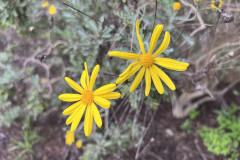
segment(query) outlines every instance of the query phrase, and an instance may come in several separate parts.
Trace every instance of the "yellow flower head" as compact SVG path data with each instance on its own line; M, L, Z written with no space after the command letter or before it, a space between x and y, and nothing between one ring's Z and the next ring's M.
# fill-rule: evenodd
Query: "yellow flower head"
M180 10L181 6L181 3L179 2L175 2L173 6L173 8L175 11Z
M188 63L181 62L168 58L156 57L160 54L167 48L170 42L170 34L166 31L163 41L159 48L158 48L154 54L152 54L156 45L160 35L163 29L163 25L157 25L154 30L151 38L149 50L148 54L145 51L144 45L139 32L139 22L137 19L136 24L136 30L138 39L142 54L131 53L116 51L110 51L109 56L117 57L125 59L137 60L129 65L129 66L123 73L119 75L119 77L116 81L117 85L118 84L122 83L128 79L132 76L140 69L132 84L130 88L130 92L133 92L137 87L141 81L145 73L145 85L146 83L145 91L145 95L148 96L150 91L151 85L151 78L157 90L161 94L165 93L163 87L161 80L172 90L176 89L174 84L168 76L168 75L163 72L157 65L172 70L181 71L185 71L189 65Z
M49 2L48 1L44 1L42 4L43 9L44 8L49 6Z
M63 111L64 116L65 115L70 115L67 120L66 123L68 126L71 122L72 123L71 127L71 131L75 131L84 113L84 112L86 108L86 111L84 123L84 131L86 136L90 136L91 132L92 132L93 120L94 119L96 123L99 128L102 126L102 120L99 112L97 107L96 107L95 103L102 107L102 108L106 109L110 107L111 103L108 99L116 99L122 96L121 95L121 94L117 92L111 92L116 88L116 84L108 84L101 87L93 91L94 84L97 77L100 66L98 65L97 64L93 70L90 80L89 77L86 61L84 64L85 68L85 71L83 71L80 81L81 82L81 86L69 78L65 77L66 82L75 90L81 94L72 94L68 93L59 95L59 99L64 101L71 102L77 101L77 102L73 104Z
M223 3L223 1L221 0L212 0L211 3L211 8L215 10L215 9L220 8L222 7Z
M50 5L48 13L51 15L57 14L56 13L57 11L54 5Z
M82 147L82 143L79 139L76 143L76 147L79 148L81 148Z
M65 144L69 145L69 146L73 145L71 144L74 143L75 139L74 134L75 133L69 130L66 132L65 139Z
M41 78L40 81L41 83L45 83L46 81L46 79L45 78Z

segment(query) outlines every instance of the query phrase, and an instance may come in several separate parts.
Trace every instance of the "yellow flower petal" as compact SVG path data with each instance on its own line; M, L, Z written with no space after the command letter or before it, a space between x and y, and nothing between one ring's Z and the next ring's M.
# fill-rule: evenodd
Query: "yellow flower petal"
M73 121L77 116L78 118L78 112L79 112L81 108L79 106L78 108L74 110L72 114L68 117L66 121L66 125L68 125L73 122Z
M150 69L150 73L154 84L155 86L155 87L160 94L163 94L164 92L163 86L157 74L153 68L152 67L148 68Z
M104 108L106 109L110 107L111 103L111 102L104 98L98 96L94 96L94 102L96 103L103 108Z
M136 62L131 63L125 71L118 76L121 77L122 77L126 74L128 74L129 70L135 65L141 62L137 61L134 61Z
M155 56L156 56L162 53L162 52L166 50L170 42L170 36L169 32L166 31L165 34L163 41L161 45L157 51L152 55Z
M171 70L180 71L185 71L189 65L189 63L186 63L171 59L167 58L158 57L154 59L154 63L160 66Z
M76 129L81 119L86 108L86 105L82 103L80 107L79 106L80 109L78 111L76 115L76 117L74 117L72 123L71 127L71 131L74 132Z
M48 6L49 6L49 2L48 1L44 1L42 4L43 9L44 8Z
M50 5L48 13L51 15L57 14L56 13L57 11L54 5Z
M171 90L175 90L176 88L174 84L167 74L165 73L155 65L152 66L154 70L155 70L158 75L163 81Z
M91 106L93 116L96 123L99 128L102 126L102 118L101 117L98 109L94 103L92 103Z
M138 60L139 59L141 55L139 54L126 52L116 51L110 51L109 54L109 56L113 57L117 57L121 58L126 59Z
M90 136L92 131L93 123L93 116L91 110L91 106L88 106L87 109L84 122L84 131L86 136Z
M130 92L133 92L137 87L141 81L143 77L145 72L145 68L143 67L139 72L133 82L130 88Z
M105 85L101 87L94 91L94 95L98 95L113 91L116 87L116 84L108 84L106 85Z
M145 91L145 96L148 96L151 88L151 77L150 73L149 68L146 68L145 79L146 86Z
M89 76L88 72L87 63L85 61L84 65L86 74L86 77L87 87L89 87Z
M163 25L157 25L154 30L151 38L150 46L149 50L149 54L152 54L153 51L159 38L159 36L160 36L163 29Z
M211 4L211 8L214 9L218 8L213 4Z
M94 69L91 76L89 90L92 90L94 86L96 78L97 78L98 73L100 66L98 65L97 64L94 68Z
M81 105L83 102L81 101L83 100L79 101L73 104L67 108L63 111L63 115L68 115L73 113L75 109Z
M83 88L81 86L71 79L67 77L65 77L66 82L70 85L68 86L70 86L75 90L78 92L83 93Z
M83 71L80 81L83 88L85 91L87 89L86 80L86 71Z
M221 8L223 4L223 0L219 0L219 5L215 5L215 0L212 0L211 3L211 8L214 10L218 8Z
M69 130L68 130L65 136L65 144L69 146L71 146L74 141L75 141L74 132L72 132Z
M123 75L125 76L120 77L116 80L116 84L119 84L124 82L132 76L138 71L141 66L141 64L139 63L137 64L130 69L128 74Z
M110 92L103 94L99 94L98 96L102 98L109 99L117 99L121 97L121 94L117 92Z
M142 53L145 54L145 51L143 42L141 36L139 32L140 32L139 29L139 20L137 20L136 23L136 30L139 43Z
M59 97L58 98L63 101L69 102L73 102L76 101L81 100L82 96L83 95L77 94L66 93L64 94L59 95Z
M74 132L71 132L69 129L66 133L65 138L65 144L69 145L69 146L73 145L71 144L74 143L75 139Z

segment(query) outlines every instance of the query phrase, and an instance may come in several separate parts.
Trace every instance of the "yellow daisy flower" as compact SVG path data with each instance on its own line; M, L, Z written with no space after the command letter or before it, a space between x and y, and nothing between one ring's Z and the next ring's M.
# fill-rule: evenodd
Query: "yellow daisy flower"
M74 134L75 133L69 130L66 132L65 139L65 144L69 145L69 146L73 145L71 144L74 143L75 139Z
M40 81L42 84L46 82L46 79L45 78L41 78Z
M76 143L76 147L79 148L81 148L82 147L82 143L79 139Z
M42 4L43 9L44 8L49 6L49 2L48 1L44 1Z
M55 6L54 5L50 5L48 13L51 15L57 14L56 13L57 11Z
M200 0L194 0L194 4L197 5L202 1Z
M152 54L156 45L158 39L163 29L163 25L157 25L154 30L151 38L149 52L147 53L145 52L144 45L139 32L139 22L137 19L136 24L136 30L138 39L142 54L131 53L116 51L110 51L109 56L117 57L125 59L137 60L129 65L129 66L123 73L119 75L119 77L116 81L117 85L118 84L122 83L128 79L132 76L140 69L130 88L130 92L133 92L137 87L141 81L145 73L145 85L146 83L145 91L145 95L148 96L150 91L151 85L151 78L157 90L161 94L165 93L162 85L161 80L172 90L176 89L174 84L168 76L168 75L163 72L157 65L171 70L180 71L185 71L189 65L188 63L181 62L168 58L156 57L160 54L167 48L170 42L170 34L166 31L164 38L162 43L156 52Z
M223 1L221 0L212 0L211 3L211 8L214 9L221 8L223 4Z
M181 6L181 3L177 2L175 2L173 6L173 8L175 11L180 10Z
M81 94L72 94L68 93L59 95L59 99L64 101L71 102L78 101L70 106L62 112L65 115L70 115L67 120L66 123L68 126L71 122L72 123L71 127L71 131L75 131L84 113L84 112L86 108L86 111L84 123L84 131L86 136L90 136L90 135L92 131L93 121L93 117L96 123L99 128L102 126L102 120L99 112L97 107L96 107L95 103L102 107L102 108L106 109L110 107L111 103L108 99L116 99L122 96L121 95L121 94L117 92L111 92L116 88L116 84L111 84L105 85L101 87L94 91L93 90L94 85L97 77L100 66L96 65L92 72L91 79L89 79L89 76L86 61L84 64L85 67L85 71L83 71L80 81L81 82L81 86L69 78L65 77L66 82L75 90Z

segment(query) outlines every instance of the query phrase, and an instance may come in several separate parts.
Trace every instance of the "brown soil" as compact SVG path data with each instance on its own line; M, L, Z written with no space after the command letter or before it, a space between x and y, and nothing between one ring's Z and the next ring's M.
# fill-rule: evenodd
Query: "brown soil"
M213 104L207 104L200 109L201 113L194 121L192 130L189 134L180 128L181 125L185 119L177 119L172 116L171 111L171 104L165 103L160 106L154 118L154 120L149 131L144 140L144 144L141 150L145 147L145 152L143 152L139 159L146 160L144 159L155 160L202 160L204 156L209 160L223 160L223 157L216 156L206 150L208 149L203 145L201 137L195 132L204 124L214 126L216 125L216 115L212 111L220 108ZM69 147L64 144L64 131L61 129L65 123L63 118L55 116L61 114L55 113L50 115L44 123L45 124L33 124L38 126L38 130L39 134L47 138L34 146L35 154L36 152L34 159L45 160L77 159L77 157L82 154L82 150L76 150L75 147ZM0 138L0 160L9 160L14 158L18 152L8 152L7 148L12 145L10 138L21 140L21 132L18 131L22 129L15 127L7 128L2 127L0 130L1 137ZM136 148L130 150L107 158L107 160L117 159L130 160L135 158ZM150 147L146 147L148 142ZM145 116L143 115L139 117Z

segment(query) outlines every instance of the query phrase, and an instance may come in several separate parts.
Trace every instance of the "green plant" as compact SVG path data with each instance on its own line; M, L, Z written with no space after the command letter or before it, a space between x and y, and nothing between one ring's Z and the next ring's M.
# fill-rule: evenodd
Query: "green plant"
M43 112L44 108L48 107L48 104L44 102L42 102L42 95L43 91L41 86L40 85L40 80L38 75L35 75L31 77L30 82L31 89L26 92L27 95L25 99L23 104L23 108L26 114L28 114L34 121L38 118L36 117Z
M21 110L19 105L15 105L13 106L11 97L13 96L11 95L15 95L16 91L14 85L22 76L23 72L18 70L10 64L9 64L11 56L7 53L3 52L0 52L0 73L1 77L0 86L0 105L1 103L0 110L0 126L4 125L8 127L10 127L13 121L21 115Z
M34 153L33 146L37 143L42 139L37 133L36 131L31 129L30 126L30 121L28 117L26 124L25 122L26 126L27 125L23 132L23 141L19 141L15 139L12 138L11 140L14 144L14 146L10 147L9 147L8 151L12 152L10 151L20 150L20 152L16 155L15 159L27 159L31 158L32 160Z
M13 65L11 60L12 56L10 51L8 52L0 52L0 73L1 77L0 86L0 105L1 103L0 110L0 126L4 125L5 126L10 127L14 120L18 118L22 118L20 122L25 119L27 115L36 120L37 116L42 113L43 109L47 107L47 104L41 101L41 97L42 91L40 84L39 76L37 75L31 76L29 79L29 75L31 72L26 71L19 69ZM27 86L30 88L23 94L19 95L21 89ZM20 80L27 79L25 84ZM14 46L10 46L11 49Z
M192 121L190 119L186 119L181 125L181 127L180 125L181 129L188 131L186 132L189 133L190 133L192 128Z
M111 124L109 129L104 132L104 134L99 133L95 132L94 135L94 143L88 143L86 146L85 151L82 157L80 157L84 160L102 160L108 155L110 155L122 152L132 148L137 142L137 140L140 136L142 128L141 128L140 124L138 124L134 125L134 128L133 128L132 123L133 122L129 121L124 125L117 126L113 124ZM132 139L132 128L133 130L134 129L135 137L139 137L138 138Z
M184 121L181 126L181 130L182 129L187 131L187 133L190 133L192 128L192 124L194 120L200 113L198 110L194 109L192 110L191 110L189 114L189 118Z
M237 160L239 156L238 155L237 150L239 146L240 138L240 117L238 117L234 115L239 109L239 107L234 104L233 104L231 108L227 110L224 109L220 111L215 111L218 115L217 120L219 124L219 127L215 128L204 126L200 129L198 131L199 135L203 138L204 143L210 152L212 152L218 155L230 156L229 160Z
M201 112L195 109L192 109L189 114L189 118L192 120L193 120L198 117L198 116L200 113Z
M32 24L32 23L36 18L32 15L36 15L40 11L36 10L36 6L40 6L40 4L39 2L35 2L28 0L16 0L12 1L6 0L1 0L0 3L0 27L6 28L11 27L12 27L18 31L22 32L23 33L27 33L29 28ZM30 14L33 13L35 14Z
M233 90L233 94L236 96L240 96L240 92L236 90Z

